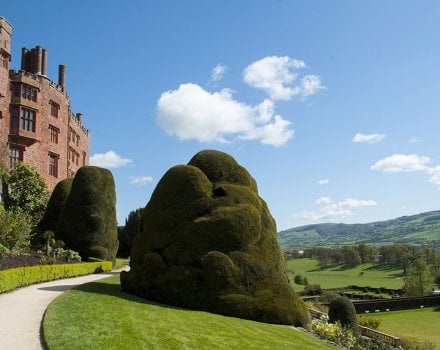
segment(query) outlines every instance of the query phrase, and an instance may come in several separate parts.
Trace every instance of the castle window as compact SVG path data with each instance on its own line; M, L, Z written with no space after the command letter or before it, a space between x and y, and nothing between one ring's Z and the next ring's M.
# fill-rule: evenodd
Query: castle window
M58 144L58 139L59 129L51 125L49 125L50 133L50 138L52 143Z
M10 169L13 169L18 162L23 160L23 153L21 149L13 147L12 146L9 150L9 163Z
M13 96L16 97L20 97L20 84L17 84L17 83L13 85Z
M35 132L36 112L36 111L26 108L21 108L20 128L23 130L31 132Z
M58 177L58 160L59 156L55 154L51 153L49 153L49 175L54 177Z
M32 101L36 101L37 99L37 89L28 85L22 85L22 98L27 99Z
M58 112L60 108L59 105L52 101L50 101L51 107L51 116L56 117L54 118L58 118Z
M11 125L12 129L18 129L19 127L20 107L14 106L12 110L12 121Z

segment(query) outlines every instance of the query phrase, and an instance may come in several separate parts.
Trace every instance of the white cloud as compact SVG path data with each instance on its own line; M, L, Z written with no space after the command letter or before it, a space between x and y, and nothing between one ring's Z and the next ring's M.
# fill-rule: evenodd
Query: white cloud
M315 202L315 204L323 206L319 209L314 211L306 210L299 213L295 214L295 216L309 223L316 223L326 221L335 221L340 220L344 218L350 217L353 213L352 209L377 205L377 202L370 200L363 200L353 199L349 198L343 201L337 202L333 202L330 197L319 197Z
M358 200L349 198L344 201L337 204L342 207L354 208L357 208L369 206L374 206L378 204L375 201L371 200Z
M422 139L419 138L415 136L414 136L408 141L411 143L418 143L422 142Z
M105 153L98 154L94 154L94 155L90 157L90 162L89 160L90 165L99 166L99 167L108 168L117 168L125 166L132 163L132 160L124 158L119 155L113 151L112 150Z
M400 154L395 154L380 160L371 167L372 170L397 173L398 172L423 172L430 175L429 182L435 184L440 185L440 165L434 166L427 166L430 162L430 158L423 156L419 156L415 154L406 155Z
M160 127L169 134L175 135L182 140L197 140L201 142L229 142L235 139L258 140L262 143L280 147L293 137L294 132L289 121L274 113L274 105L272 101L267 99L255 106L245 104L234 99L231 90L227 89L211 93L196 84L189 83L180 85L178 89L164 92L159 99L157 105L157 120Z
M386 134L368 134L357 133L353 138L353 142L360 143L360 142L371 143L377 143L383 140L386 136Z
M152 182L153 180L154 179L150 176L131 176L129 182L131 184L137 185L138 186L142 186Z
M430 169L427 165L430 161L430 157L419 156L415 154L403 155L405 154L395 154L380 160L370 167L373 170L388 172L406 172L423 171L427 171Z
M322 179L318 181L318 184L321 185L326 185L330 183L330 180L328 179Z
M326 204L330 204L332 201L330 197L324 197L324 196L319 198L314 202L319 205Z
M305 97L316 94L316 93L325 88L321 85L321 80L319 76L315 75L308 75L304 77L303 77L301 81L301 95Z
M434 167L429 170L429 174L431 175L429 182L439 185L440 185L440 165Z
M296 84L298 75L294 70L306 67L304 61L291 58L287 56L268 56L253 63L246 67L243 77L245 82L250 86L256 88L261 89L269 94L270 98L274 100L289 100L293 97L299 95L304 97L315 94L320 90L325 88L321 84L320 76L314 75L308 75L302 78L300 82Z
M227 68L226 66L222 64L218 64L212 69L211 74L211 81L216 82L222 79L227 70Z

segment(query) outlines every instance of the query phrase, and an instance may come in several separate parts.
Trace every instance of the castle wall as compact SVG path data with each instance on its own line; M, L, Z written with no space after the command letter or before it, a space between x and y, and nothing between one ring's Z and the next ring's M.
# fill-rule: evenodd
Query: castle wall
M45 180L51 192L58 182L68 177L73 177L75 173L80 167L89 163L89 132L82 124L82 115L73 113L70 108L70 100L65 89L65 67L60 65L60 75L58 84L46 78L47 60L47 50L38 46L30 50L23 48L21 66L22 70L16 71L0 66L0 144L10 152L9 157L10 165L14 163L11 159L22 161L35 167ZM2 35L2 29L5 25L0 16L0 47L5 40ZM28 113L29 119L22 118L22 113ZM15 158L10 155L15 153Z

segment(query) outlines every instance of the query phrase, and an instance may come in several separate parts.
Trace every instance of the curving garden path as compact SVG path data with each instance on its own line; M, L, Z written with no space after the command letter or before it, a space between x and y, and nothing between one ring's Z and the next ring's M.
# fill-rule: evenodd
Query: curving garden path
M119 273L122 269L108 272L52 281L21 288L5 294L0 294L0 349L15 350L37 350L46 349L42 340L42 335L41 330L44 313L49 304L58 296L64 292L79 285L101 279Z

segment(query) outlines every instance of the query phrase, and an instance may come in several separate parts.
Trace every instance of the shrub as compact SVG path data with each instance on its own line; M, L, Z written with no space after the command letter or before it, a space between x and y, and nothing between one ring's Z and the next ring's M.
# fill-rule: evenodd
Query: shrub
M159 182L142 214L142 230L136 235L131 252L130 271L121 275L121 285L124 291L163 303L189 308L209 311L226 315L273 323L305 325L310 317L304 303L294 292L288 281L284 258L276 238L276 225L263 199L259 197L256 183L252 176L230 156L221 152L209 150L197 153L187 165L177 165L168 170Z
M347 328L356 329L357 325L356 316L356 311L352 302L347 298L343 297L339 297L331 301L329 305L329 321L332 323L340 322L342 326Z
M34 240L37 245L45 244L44 232L49 231L54 232L57 226L60 214L64 206L70 192L73 180L72 178L68 178L59 182L55 187L48 201L46 209L42 218L37 226L38 229L37 234Z
M0 260L4 255L4 254L9 252L10 250L5 246L1 244L0 245Z
M72 277L112 270L112 264L109 260L104 262L72 264L64 264L42 265L9 269L0 271L0 294L22 286L59 279Z
M400 337L401 343L401 347L406 350L434 350L436 349L436 345L433 341L426 339L421 339L412 337L408 337L402 336L404 337Z
M358 324L375 330L380 330L381 320L381 319L374 317L367 316L363 315L357 315L357 320Z
M313 320L311 324L311 331L316 334L323 338L336 343L345 347L352 349L356 342L356 338L352 331L349 329L342 327L340 323L338 322L331 324L327 323L325 319L321 320Z
M60 239L65 242L66 246L76 251L85 259L92 257L108 260L115 261L118 244L117 237L116 206L116 199L114 179L110 171L102 168L91 166L84 166L78 170L74 178L69 195L60 214L55 234L56 239Z
M325 303L330 303L331 301L340 297L340 294L336 293L336 292L324 290L322 293L322 294L319 299L320 302Z
M306 284L305 281L307 279L300 274L296 274L294 278L294 282L299 285L304 285Z
M321 286L318 284L309 284L305 286L304 292L308 295L319 295L321 292Z
M20 162L15 165L12 174L7 181L9 189L9 192L5 199L6 208L9 210L20 210L28 215L32 218L33 225L37 224L45 209L48 195L46 183L43 178L31 165Z
M17 209L6 211L0 202L0 244L6 247L10 250L16 251L20 251L28 249L30 243L31 221L30 217L21 210Z

